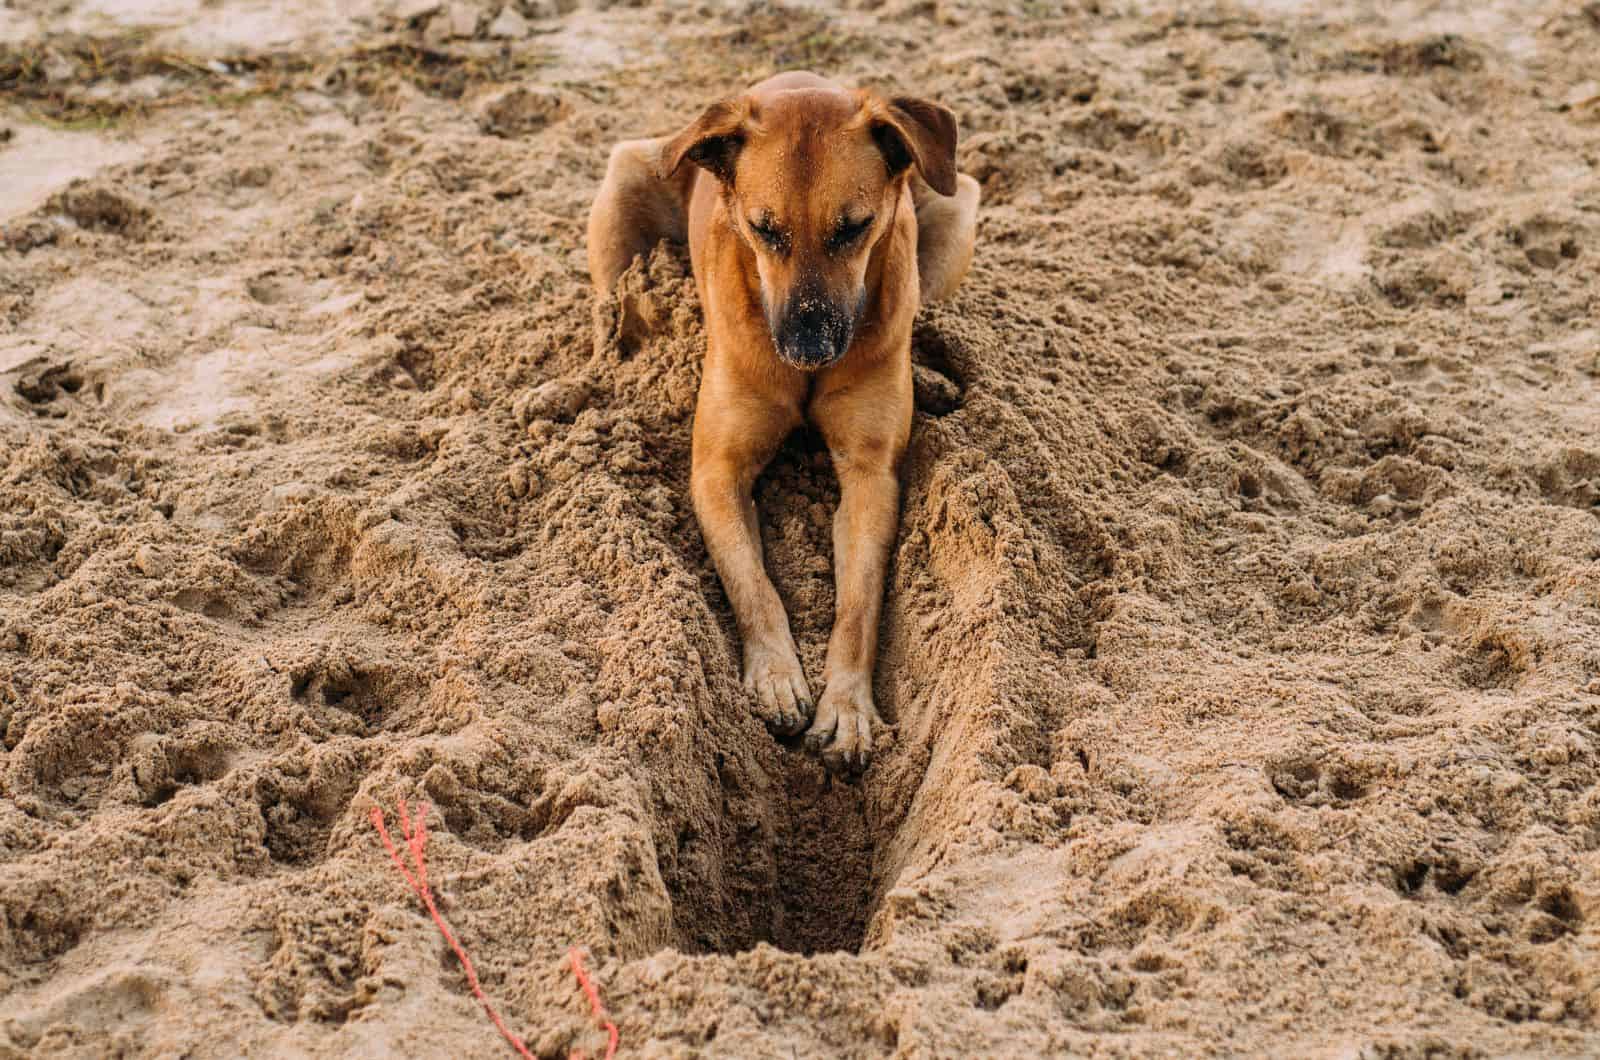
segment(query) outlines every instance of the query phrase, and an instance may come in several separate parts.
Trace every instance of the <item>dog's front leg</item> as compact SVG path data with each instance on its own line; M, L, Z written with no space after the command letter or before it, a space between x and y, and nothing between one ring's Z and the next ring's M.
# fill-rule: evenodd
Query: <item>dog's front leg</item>
M800 665L783 605L765 570L757 511L753 497L753 483L793 422L780 410L754 407L757 403L708 397L703 388L695 425L691 489L695 511L709 552L734 611L744 649L743 684L755 698L761 715L772 730L788 736L803 730L813 714L811 697Z
M835 448L835 465L842 493L833 531L836 579L836 611L825 667L825 688L805 742L821 754L830 771L861 771L869 762L873 744L873 726L880 721L873 700L872 682L886 571L897 528L899 495L897 468L903 442L879 438Z

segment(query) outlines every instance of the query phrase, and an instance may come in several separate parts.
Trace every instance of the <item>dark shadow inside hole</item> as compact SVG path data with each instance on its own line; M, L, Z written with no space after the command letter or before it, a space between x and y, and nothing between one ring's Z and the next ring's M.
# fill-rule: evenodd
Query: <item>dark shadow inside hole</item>
M783 752L777 756L778 773L763 792L742 790L736 780L725 778L726 812L713 836L689 826L678 830L677 870L668 874L675 909L679 948L698 953L740 953L764 944L805 956L830 952L860 952L876 891L873 870L879 840L893 830L873 829L867 818L863 785L829 779L818 761L805 753Z

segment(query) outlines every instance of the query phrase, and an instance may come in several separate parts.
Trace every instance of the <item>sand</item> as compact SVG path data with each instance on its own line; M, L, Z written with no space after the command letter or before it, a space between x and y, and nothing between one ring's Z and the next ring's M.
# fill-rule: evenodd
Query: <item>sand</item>
M1146 4L895 0L851 6L519 3L513 20L486 6L12 0L0 13L0 304L0 1057L507 1056L440 937L384 858L368 813L426 799L439 899L509 1021L546 1058L603 1045L563 959L582 946L632 1057L1147 1056L1435 1057L1600 1055L1600 385L1600 6L1575 2ZM962 166L985 186L977 260L959 295L918 318L916 418L874 692L890 724L861 783L828 782L814 759L765 732L739 689L736 632L688 504L689 432L704 330L681 249L662 248L595 307L583 272L582 221L613 141L674 129L712 97L790 66L942 100L960 116ZM768 558L810 674L818 674L833 608L829 522L838 491L823 447L797 435L758 487Z

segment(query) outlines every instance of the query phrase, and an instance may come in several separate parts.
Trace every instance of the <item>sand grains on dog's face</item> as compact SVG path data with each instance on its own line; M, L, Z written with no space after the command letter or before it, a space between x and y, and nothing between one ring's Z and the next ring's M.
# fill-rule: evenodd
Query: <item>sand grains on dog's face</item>
M18 82L18 105L105 118L98 164L5 217L0 279L0 1047L25 1056L157 1052L447 1053L498 1048L443 945L392 875L366 817L399 797L428 800L435 890L495 1000L545 1056L597 1045L562 955L582 944L630 1049L691 1055L1260 1054L1325 1050L1388 1056L1594 1053L1595 713L1600 687L1594 290L1597 125L1580 96L1600 27L1578 7L1239 9L1221 13L955 2L873 9L593 10L515 3L516 16L418 5L305 37L297 55L200 53L190 37L102 38L100 70L43 25L10 51L73 73ZM682 251L658 250L594 308L581 262L582 218L612 142L678 125L716 90L803 65L952 106L961 121L960 167L983 182L978 258L956 299L922 310L912 346L917 407L873 694L892 724L860 784L827 783L814 760L773 742L743 700L736 630L686 497L703 319ZM833 614L833 472L816 438L792 438L758 485L764 548L809 674L818 675ZM7 117L0 169L26 145L86 134Z

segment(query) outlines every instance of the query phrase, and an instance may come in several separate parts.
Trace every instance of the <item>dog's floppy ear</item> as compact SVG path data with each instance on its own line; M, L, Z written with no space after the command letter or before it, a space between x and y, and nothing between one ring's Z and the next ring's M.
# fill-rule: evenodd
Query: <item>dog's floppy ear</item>
M738 153L743 144L749 113L748 101L742 97L730 97L712 104L693 123L672 137L662 146L658 164L658 174L663 180L672 176L686 160L708 171L725 184L731 184Z
M913 97L895 97L881 106L873 123L872 131L892 174L897 174L913 164L931 188L940 195L953 195L956 190L956 170L955 153L957 129L954 114L941 104Z

